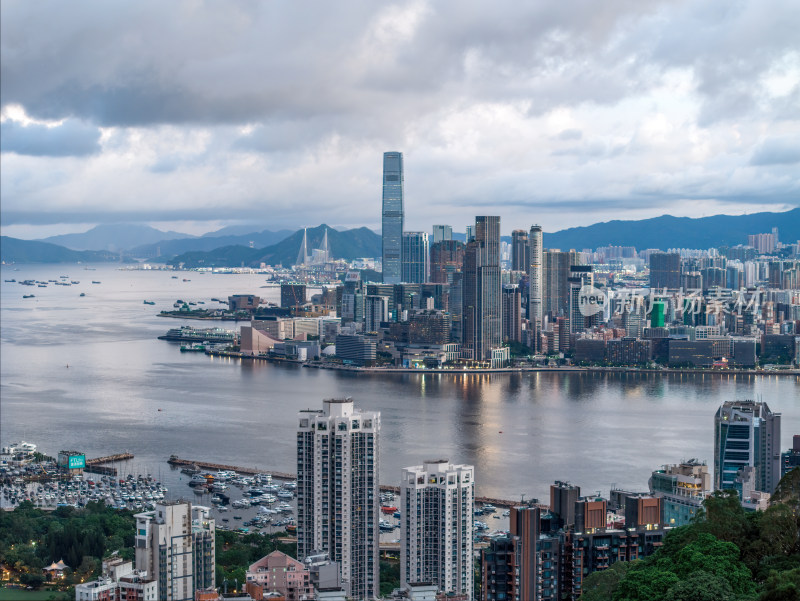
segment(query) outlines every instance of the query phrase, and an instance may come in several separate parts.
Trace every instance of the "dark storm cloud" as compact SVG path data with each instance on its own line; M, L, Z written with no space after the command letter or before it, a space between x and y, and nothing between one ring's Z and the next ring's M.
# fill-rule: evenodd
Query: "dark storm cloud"
M60 157L69 156L85 156L100 152L99 140L102 132L96 127L73 120L67 120L63 124L50 127L38 124L30 124L26 126L8 119L0 125L0 150L23 155Z

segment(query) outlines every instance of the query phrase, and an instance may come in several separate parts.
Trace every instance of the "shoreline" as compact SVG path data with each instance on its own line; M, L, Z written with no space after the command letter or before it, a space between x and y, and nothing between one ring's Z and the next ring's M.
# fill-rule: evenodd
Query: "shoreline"
M488 374L529 373L578 373L582 372L597 373L673 374L690 375L737 375L760 376L792 376L800 378L800 369L782 369L774 370L752 369L695 369L665 368L661 369L626 367L581 366L565 366L553 367L535 366L481 369L469 368L456 369L452 368L432 369L423 369L388 367L364 367L304 362L281 358L245 355L237 352L207 350L206 354L214 356L234 357L248 360L295 365L307 368L370 374Z

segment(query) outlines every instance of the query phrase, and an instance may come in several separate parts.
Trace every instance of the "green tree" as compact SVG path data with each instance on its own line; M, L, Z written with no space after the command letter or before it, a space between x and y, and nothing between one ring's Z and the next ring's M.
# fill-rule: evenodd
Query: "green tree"
M626 575L628 571L633 564L629 562L618 562L611 565L608 569L595 572L586 577L582 585L582 594L580 598L583 601L607 601L611 598L619 583Z
M759 601L800 601L800 568L794 568L794 569L782 571L772 571L767 579Z
M724 577L701 570L692 573L685 579L680 581L671 587L664 598L664 601L729 601L734 599L734 594L731 586Z

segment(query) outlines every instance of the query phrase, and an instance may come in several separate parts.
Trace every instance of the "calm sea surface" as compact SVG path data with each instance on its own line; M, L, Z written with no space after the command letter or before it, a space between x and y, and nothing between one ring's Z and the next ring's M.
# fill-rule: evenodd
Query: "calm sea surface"
M126 451L136 454L128 470L158 473L166 483L181 478L164 463L169 455L293 472L295 468L295 426L297 410L321 407L322 398L352 396L359 407L382 412L381 483L394 484L402 467L438 457L475 465L478 494L506 498L546 498L549 484L555 479L570 480L589 493L616 487L644 490L653 468L693 457L713 462L713 414L724 400L760 398L783 415L783 449L789 448L792 434L800 433L800 378L607 374L411 375L360 375L217 358L180 352L177 344L157 340L167 329L185 324L204 327L218 324L157 317L159 310L171 308L176 299L210 302L235 293L255 293L277 301L276 291L259 275L181 274L174 280L169 272L115 270L113 266L97 266L94 272L79 266L2 266L2 279L57 279L63 274L81 284L41 288L3 282L0 297L0 443L28 440L52 455L62 449L80 449L91 457Z

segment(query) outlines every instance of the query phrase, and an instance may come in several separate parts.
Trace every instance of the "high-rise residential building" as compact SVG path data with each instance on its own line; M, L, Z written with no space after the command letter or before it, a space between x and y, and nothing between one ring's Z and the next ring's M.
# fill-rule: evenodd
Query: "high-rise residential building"
M513 271L517 271L528 272L530 262L529 255L529 244L528 233L524 230L518 229L512 231L512 255L511 262Z
M453 274L462 270L464 257L464 250L465 246L462 242L454 240L444 240L432 244L430 252L430 282L453 284Z
M154 511L136 514L135 561L138 570L146 573L149 578L157 582L159 599L167 601L193 601L195 590L215 586L215 522L208 507L196 506L184 501L167 502L156 503Z
M581 289L585 286L593 286L594 282L593 277L592 266L588 265L584 266L571 266L568 280L569 286L569 330L570 334L574 334L582 332L593 322L599 321L598 315L585 315L581 309L580 298Z
M499 249L500 237L500 217L496 216L476 216L475 238L467 244L465 251L463 289L463 318L464 322L462 348L466 356L476 360L488 361L492 360L492 350L500 347L502 342L501 270Z
M573 250L566 252L555 250L545 250L542 257L543 301L543 314L553 318L567 315L569 303L569 288L570 266L580 265L579 253Z
M402 238L402 267L401 280L405 283L423 283L429 281L430 267L430 262L429 240L427 232L404 232Z
M297 452L297 517L298 559L302 560L319 550L325 552L340 566L342 579L349 584L351 595L358 599L373 599L379 595L379 453L380 413L356 410L352 398L323 400L323 410L306 410L298 413Z
M681 281L681 258L679 253L659 253L652 253L649 258L650 280L650 288L663 288L676 289L680 287Z
M519 560L518 569L520 575L518 593L520 601L525 600L535 601L542 597L536 592L540 584L540 557L537 551L537 543L540 537L541 510L535 506L520 506L511 508L509 534L519 539Z
M371 295L365 296L365 319L364 332L377 332L380 327L381 322L387 322L389 319L389 297L385 296Z
M781 414L772 412L766 403L747 400L745 401L726 401L716 412L714 424L714 489L736 489L739 472L749 467L755 469L754 490L772 494L781 476L780 455L780 434Z
M432 230L432 244L443 241L448 241L452 240L452 227L448 225L433 225Z
M403 155L399 152L385 152L383 162L382 230L382 259L383 283L400 283L402 274L402 238L404 226Z
M529 264L527 270L529 275L528 318L532 332L533 349L539 351L539 334L543 325L543 292L542 287L543 265L543 235L541 226L533 225L530 229L528 240L529 246Z
M774 252L777 244L777 232L773 233L767 233L751 235L748 236L748 245L756 249L759 254L769 254Z
M401 504L401 552L400 559L401 585L417 582L429 582L437 585L441 592L467 596L471 601L473 590L473 535L474 467L469 465L453 465L447 460L436 460L403 469L400 488Z
M503 285L502 295L503 342L511 341L522 342L521 315L521 291L518 285L509 285Z

